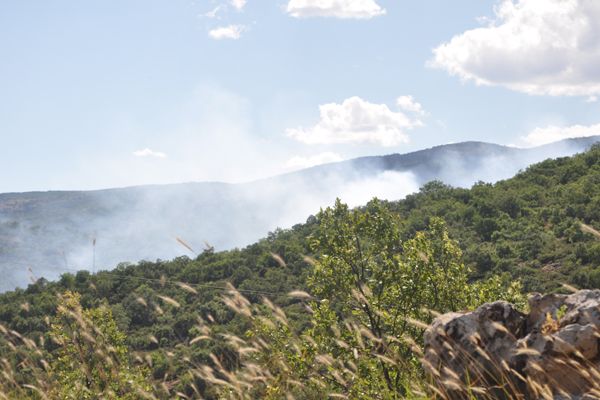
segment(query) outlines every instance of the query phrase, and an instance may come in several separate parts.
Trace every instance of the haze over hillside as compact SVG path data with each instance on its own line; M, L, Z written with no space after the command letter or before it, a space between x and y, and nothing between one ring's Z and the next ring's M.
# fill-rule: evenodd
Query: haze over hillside
M52 279L69 270L114 268L119 262L170 258L190 252L175 240L180 237L200 252L207 243L220 250L248 244L278 227L287 227L302 221L339 197L351 205L361 205L374 196L390 200L399 199L415 191L426 182L437 179L454 186L466 187L478 181L492 182L509 177L533 163L547 158L570 155L584 150L600 139L599 136L563 141L535 148L523 149L479 142L467 142L440 146L412 153L360 158L316 167L245 184L207 183L191 183L134 187L94 191L8 193L0 195L0 272L2 276L0 291L26 285L31 275ZM94 260L93 239L96 243Z

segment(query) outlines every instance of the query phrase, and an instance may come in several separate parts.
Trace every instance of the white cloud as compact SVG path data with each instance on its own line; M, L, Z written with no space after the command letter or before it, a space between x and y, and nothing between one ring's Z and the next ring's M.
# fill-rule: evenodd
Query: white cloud
M580 125L576 125L565 127L555 126L551 125L543 128L537 128L530 132L527 136L521 137L521 141L528 146L537 146L554 142L569 138L586 137L600 135L600 124L597 124L588 126Z
M311 156L305 157L299 156L295 156L291 158L286 162L285 167L289 169L302 169L311 167L322 164L342 161L343 159L339 154L332 152L325 152Z
M216 40L227 39L231 39L236 40L240 38L242 33L246 28L242 25L230 25L216 28L209 31L209 36Z
M488 22L487 26L465 31L433 50L434 56L429 65L447 70L451 74L480 85L498 85L529 94L559 96L592 96L600 93L600 0L503 0L495 9L495 17Z
M218 6L213 9L212 10L200 15L202 17L208 18L212 19L217 17L218 12L222 9L222 6Z
M232 6L236 9L240 11L243 9L247 2L247 0L231 0L230 2Z
M369 103L359 97L355 96L344 100L341 104L331 103L319 106L320 114L320 121L312 127L306 128L286 129L287 136L307 144L361 143L368 143L386 146L392 146L408 142L409 138L405 131L424 124L418 119L412 118L400 111L393 112L386 104L379 104Z
M154 151L148 148L143 148L145 149L134 151L132 154L137 157L149 157L162 158L166 158L167 156L166 154L162 152Z
M290 15L297 18L310 17L333 17L347 19L368 19L385 14L387 11L377 4L375 0L290 0L287 5L286 12Z
M397 101L397 105L402 109L406 111L415 113L422 116L427 115L421 104L416 101L413 96L407 95L398 97Z

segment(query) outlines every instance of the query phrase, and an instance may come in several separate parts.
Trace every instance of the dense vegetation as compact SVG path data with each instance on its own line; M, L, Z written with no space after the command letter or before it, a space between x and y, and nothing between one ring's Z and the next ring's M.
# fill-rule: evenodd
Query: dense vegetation
M561 282L569 282L584 288L600 288L600 243L580 224L597 229L600 225L600 148L596 145L590 151L573 157L548 160L534 165L512 178L495 184L479 183L468 189L454 189L435 181L425 186L419 193L408 196L405 200L390 204L390 208L403 217L407 236L424 228L429 218L439 216L447 222L452 236L464 249L465 263L478 272L478 277L491 273L508 272L511 276L521 278L527 291L551 291L559 287Z
M64 275L58 282L39 281L25 289L0 295L0 323L3 330L19 332L59 360L62 349L55 339L69 330L56 324L64 307L56 308L65 291L81 293L73 307L80 303L91 320L95 314L115 323L107 328L131 357L146 365L144 370L157 382L162 382L171 390L191 397L196 392L211 396L207 377L190 372L190 365L222 365L227 371L241 366L240 353L233 351L229 334L242 335L248 331L270 337L274 344L296 343L300 332L314 332L308 343L346 360L355 356L325 341L332 335L316 329L325 325L352 332L345 322L348 317L372 327L373 344L389 333L419 340L419 330L403 324L402 332L388 314L396 309L403 321L428 319L425 308L441 311L464 309L485 300L509 296L519 299L508 282L518 277L526 291L552 291L565 281L580 287L600 287L600 244L591 232L600 227L600 146L575 157L544 161L508 180L493 184L479 183L469 189L452 188L436 181L424 186L421 191L398 202L372 202L365 207L351 212L341 202L291 229L273 232L266 238L246 248L217 253L210 247L197 257L117 266L115 270L92 274L83 271ZM402 393L417 370L407 365L391 370L385 365L386 353L377 349L378 359L362 358L363 386L353 387L368 398L384 391ZM229 282L254 305L266 296L285 311L285 329L280 325L259 326L221 298ZM32 344L14 348L10 341L0 341L0 355L13 365L16 381L24 379L30 371L18 365L31 351ZM316 302L307 313L305 300L287 293L301 290L329 303ZM288 337L269 333L268 326L278 326ZM393 354L405 354L410 365L410 350L401 346ZM328 392L342 390L332 380ZM68 368L62 367L63 379L71 379ZM196 340L207 335L206 325L210 325L210 340ZM297 364L298 369L307 371L307 365Z

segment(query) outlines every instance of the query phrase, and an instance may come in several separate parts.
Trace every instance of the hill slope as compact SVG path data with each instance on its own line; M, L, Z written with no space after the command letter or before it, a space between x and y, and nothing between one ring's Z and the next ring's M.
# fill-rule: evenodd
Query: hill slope
M184 253L191 254L174 239L180 237L197 249L206 241L220 250L246 245L278 227L287 227L304 220L323 206L331 204L337 196L352 205L363 204L373 196L394 200L416 191L426 182L436 179L455 186L467 187L479 180L490 182L509 177L532 163L551 157L569 155L583 150L600 137L564 141L532 149L522 149L477 142L469 142L440 146L411 153L361 158L317 167L246 184L204 183L147 186L84 192L43 192L0 194L0 272L4 278L0 282L0 292L29 282L29 267L34 275L56 279L60 273L74 269L112 268L122 261L168 259ZM95 250L92 246L93 237L97 239Z
M56 310L56 294L68 289L81 292L84 307L94 306L107 301L121 329L127 333L130 350L151 358L154 377L160 380L166 373L183 388L188 383L185 378L185 363L179 361L188 358L201 363L209 362L211 352L224 352L207 344L191 345L189 341L199 334L194 327L197 315L212 322L220 332L241 334L248 326L220 301L226 281L233 283L253 302L266 295L282 306L296 326L304 324L306 314L302 307L285 295L291 290L305 288L306 276L311 267L303 258L308 253L307 239L319 226L319 218L309 218L306 224L299 224L288 230L278 230L262 240L245 248L222 252L207 250L194 259L181 257L168 262L145 262L91 275L83 271L74 275L66 274L54 284L42 281L25 289L0 295L0 324L35 339L47 332L46 317ZM543 161L510 179L493 184L479 183L468 189L450 187L439 182L428 183L417 193L402 200L385 204L402 222L401 240L406 240L425 227L432 216L439 216L446 220L452 237L460 242L466 264L473 269L472 280L494 273L523 280L527 291L553 291L564 281L585 288L600 288L600 239L590 232L600 229L600 145L574 157ZM177 301L178 307L157 307L162 304L161 295ZM179 282L184 282L197 291L183 290Z

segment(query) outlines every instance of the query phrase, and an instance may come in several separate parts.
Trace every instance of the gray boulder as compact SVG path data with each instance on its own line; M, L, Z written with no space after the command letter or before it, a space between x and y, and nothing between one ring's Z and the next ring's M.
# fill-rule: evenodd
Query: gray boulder
M513 305L500 301L483 305L472 312L446 314L437 318L424 333L424 366L446 397L459 399L466 398L509 398L600 399L600 357L599 353L600 323L600 290L582 290L570 295L532 295L529 300L529 313L525 314L515 309Z

